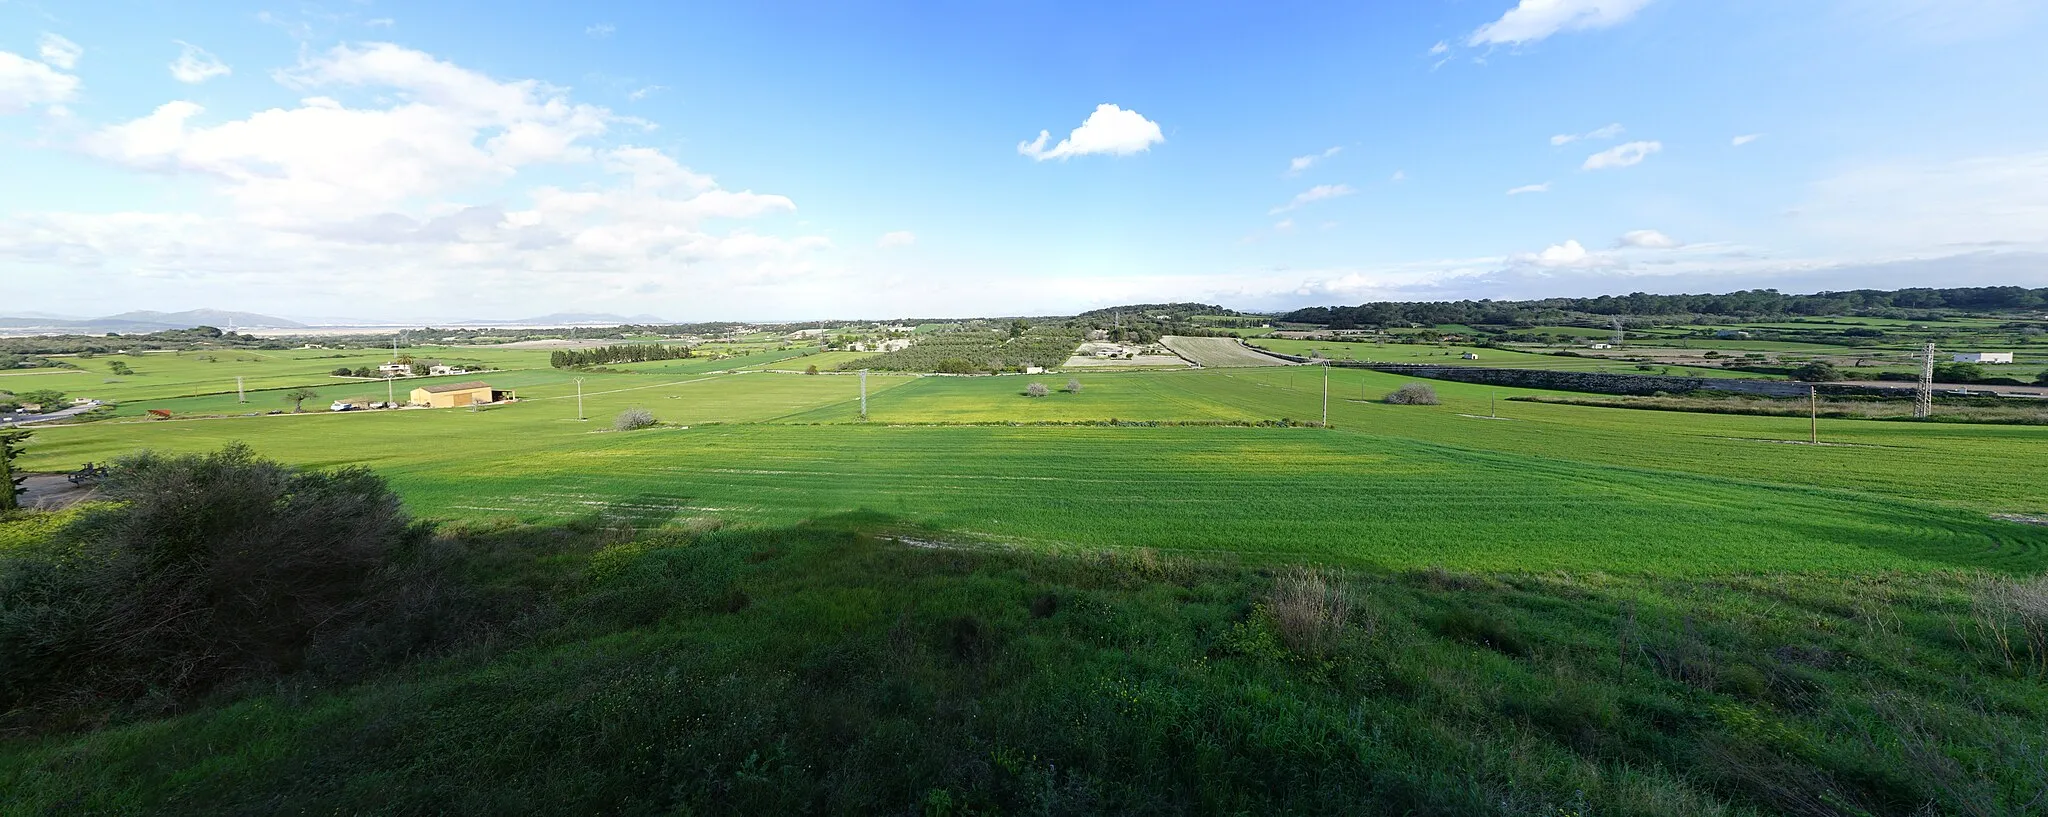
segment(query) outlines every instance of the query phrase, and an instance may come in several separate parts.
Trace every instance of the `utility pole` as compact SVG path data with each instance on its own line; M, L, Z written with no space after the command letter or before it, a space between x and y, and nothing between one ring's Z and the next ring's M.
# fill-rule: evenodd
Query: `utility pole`
M1612 345L1618 348L1625 346L1625 333L1623 316L1615 315L1612 319L1613 334Z
M1818 445L1817 407L1817 386L1810 386L1809 391L1810 415L1810 443Z
M1327 428L1329 424L1329 365L1326 361L1323 365L1322 422L1323 427Z
M582 387L583 378L577 377L575 381L577 388L578 421L585 421Z
M1489 403L1490 417L1498 420L1497 407L1497 393L1490 393Z
M386 378L387 384L387 406L396 401L393 383L393 376L387 372Z
M860 373L860 419L865 420L868 414L867 391L867 379L868 369L863 369Z
M247 403L244 387L243 377L238 375L237 381L238 403Z
M1936 347L1932 341L1927 341L1922 350L1922 366L1916 396L1914 417L1924 419L1931 415L1932 405L1934 356Z

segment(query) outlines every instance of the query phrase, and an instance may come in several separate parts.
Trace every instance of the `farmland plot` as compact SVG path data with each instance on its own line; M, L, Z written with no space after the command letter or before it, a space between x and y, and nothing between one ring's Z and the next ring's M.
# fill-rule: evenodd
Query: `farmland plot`
M1247 347L1235 338L1167 336L1161 339L1162 343L1177 354L1200 366L1212 368L1225 368L1290 365L1289 361Z

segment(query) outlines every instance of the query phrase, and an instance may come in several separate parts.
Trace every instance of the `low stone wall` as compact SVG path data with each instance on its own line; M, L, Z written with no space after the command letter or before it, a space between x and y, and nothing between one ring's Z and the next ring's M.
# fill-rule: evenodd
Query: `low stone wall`
M1512 369L1469 366L1435 366L1423 364L1392 364L1346 361L1329 361L1330 365L1345 368L1359 368L1423 378L1509 387L1619 395L1650 395L1660 392L1680 394L1698 391L1709 391L1786 398L1806 396L1815 384L1787 381L1621 374L1551 370ZM1819 393L1831 395L1863 395L1893 397L1911 397L1912 388L1881 388L1818 384Z

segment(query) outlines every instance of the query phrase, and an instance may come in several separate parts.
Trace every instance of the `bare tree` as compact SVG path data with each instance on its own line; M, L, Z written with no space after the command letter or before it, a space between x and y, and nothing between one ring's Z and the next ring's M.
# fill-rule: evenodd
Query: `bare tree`
M1418 383L1410 383L1404 385L1384 398L1385 403L1401 405L1439 405L1439 400L1433 388L1429 385Z
M1075 378L1070 378L1065 387L1065 391L1076 395L1082 391L1082 384Z
M1034 382L1027 386L1025 392L1027 396L1035 398L1049 395L1049 390L1044 384Z
M614 422L614 429L620 431L629 431L641 429L653 426L658 422L651 412L643 408L630 408L617 415Z

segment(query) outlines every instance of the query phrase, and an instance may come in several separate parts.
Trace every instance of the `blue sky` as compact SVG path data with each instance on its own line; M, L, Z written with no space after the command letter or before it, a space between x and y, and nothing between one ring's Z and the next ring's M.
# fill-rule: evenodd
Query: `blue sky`
M508 317L569 310L744 319L1066 312L1126 301L1203 300L1254 310L1381 299L1508 298L1606 293L2048 282L2048 13L2027 0L1463 0L1335 5L1284 3L575 4L35 2L0 0L0 312L84 314L210 306L316 318Z

